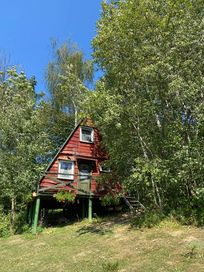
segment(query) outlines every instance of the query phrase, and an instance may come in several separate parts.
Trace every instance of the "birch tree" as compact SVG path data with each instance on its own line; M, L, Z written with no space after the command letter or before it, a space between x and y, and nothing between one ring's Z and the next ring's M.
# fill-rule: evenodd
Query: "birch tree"
M92 81L93 71L93 66L92 61L88 60L84 60L82 52L76 48L76 46L65 43L58 47L54 42L53 51L53 59L49 62L46 74L47 87L51 97L50 102L50 121L51 119L50 133L53 138L53 146L59 147L63 143L67 136L74 127L78 122L80 117L79 116L80 112L84 110L81 107L81 103L84 99L88 90L87 84Z
M203 1L165 1L155 0L147 1L128 0L124 1L110 1L102 4L103 11L98 24L98 31L93 43L95 60L104 72L104 77L97 83L97 91L90 96L90 111L98 124L102 128L103 138L112 159L114 165L126 183L127 189L139 194L148 204L153 203L157 207L163 208L168 207L174 208L180 205L190 208L202 194L203 182L203 116L203 101L204 41L203 36L204 30Z

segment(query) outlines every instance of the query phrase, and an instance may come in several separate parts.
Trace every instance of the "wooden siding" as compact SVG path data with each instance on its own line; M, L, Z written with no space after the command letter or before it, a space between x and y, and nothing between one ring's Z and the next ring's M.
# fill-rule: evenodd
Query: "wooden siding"
M52 189L53 192L63 188L68 190L74 188L71 186L77 187L78 185L77 183L79 179L78 175L79 175L78 163L78 159L90 160L94 160L96 164L96 171L92 173L91 190L92 193L97 194L97 184L94 178L100 175L99 162L103 161L107 159L107 155L100 147L100 143L101 137L99 132L97 128L93 128L94 130L94 143L89 143L80 141L80 125L75 130L62 149L58 154L50 166L47 170L48 174L45 177L41 179L40 184L40 189L44 188L48 188L59 183L55 180L53 180L49 177L57 178L59 160L69 160L74 161L74 172L75 176L73 181L65 179L59 179L65 182L68 186L61 186L56 189Z

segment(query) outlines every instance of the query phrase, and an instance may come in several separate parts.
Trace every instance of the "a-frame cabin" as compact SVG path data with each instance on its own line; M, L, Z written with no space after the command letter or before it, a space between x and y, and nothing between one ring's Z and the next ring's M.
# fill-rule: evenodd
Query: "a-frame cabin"
M107 155L101 147L100 143L101 139L100 133L93 123L92 120L87 118L83 120L76 126L47 168L44 174L41 178L36 192L33 194L35 198L35 205L33 221L33 228L36 229L38 223L39 211L40 207L49 205L49 201L54 199L56 193L63 190L71 192L76 195L76 201L82 204L82 209L87 209L89 219L92 219L92 203L93 199L98 199L105 193L103 187L98 186L96 179L103 171L102 164L107 159Z

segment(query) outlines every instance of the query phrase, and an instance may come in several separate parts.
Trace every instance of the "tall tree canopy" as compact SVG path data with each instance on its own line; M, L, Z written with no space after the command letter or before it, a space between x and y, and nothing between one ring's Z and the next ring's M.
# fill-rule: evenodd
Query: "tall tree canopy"
M30 195L44 166L43 162L46 162L46 155L49 150L49 145L48 136L46 132L43 105L37 101L37 96L34 90L33 80L27 79L24 73L18 73L14 70L9 70L4 81L0 82L0 205L3 205L6 210L11 210L12 222L13 224L16 208L19 204L26 203L28 194Z
M204 97L203 83L204 59L204 41L203 37L204 29L204 2L187 0L183 1L141 0L122 0L103 3L103 11L98 24L98 31L93 43L95 60L104 72L104 76L97 85L97 91L92 94L90 101L90 111L101 128L103 136L114 165L118 172L126 183L128 189L136 193L145 201L158 207L175 208L180 205L188 207L203 197L204 133L203 127L204 115L203 101Z
M93 70L93 66L91 60L85 60L81 51L77 49L74 45L70 45L70 46L66 43L63 44L58 48L54 42L53 48L54 54L53 59L48 65L46 74L46 78L49 94L50 92L51 101L49 114L50 118L50 134L52 137L53 142L53 146L57 148L61 145L67 136L74 127L79 121L79 115L82 109L81 104L85 97L89 89L86 87L86 83L92 81Z

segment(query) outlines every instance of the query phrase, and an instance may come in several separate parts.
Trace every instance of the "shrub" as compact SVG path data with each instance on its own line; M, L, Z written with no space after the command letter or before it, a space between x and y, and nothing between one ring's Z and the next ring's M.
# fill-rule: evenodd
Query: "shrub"
M107 194L101 198L101 205L104 206L116 206L120 204L120 197L119 195L115 195Z
M6 237L10 235L11 234L10 225L10 216L9 214L5 214L0 207L0 237Z
M149 228L153 227L157 225L165 218L164 214L159 211L155 210L156 211L144 211L146 212L141 214L134 220L133 225L139 228L144 227Z
M24 209L24 210L17 213L16 213L14 225L15 233L21 234L19 233L27 232L29 229L30 228L27 222L27 212L25 208Z
M74 192L68 191L63 190L58 192L57 192L55 196L57 201L60 202L69 202L73 203L75 201L76 195L77 194L72 193Z

